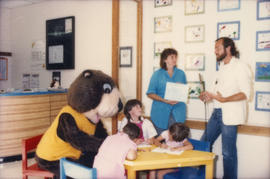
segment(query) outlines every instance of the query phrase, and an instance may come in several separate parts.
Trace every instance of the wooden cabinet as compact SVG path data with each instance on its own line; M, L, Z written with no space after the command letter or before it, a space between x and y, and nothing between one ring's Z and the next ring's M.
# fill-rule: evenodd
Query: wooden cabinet
M0 96L0 157L12 156L21 154L21 139L37 135L45 132L59 112L62 107L67 104L66 93L54 93L50 94L49 92L45 94L24 95L20 96Z

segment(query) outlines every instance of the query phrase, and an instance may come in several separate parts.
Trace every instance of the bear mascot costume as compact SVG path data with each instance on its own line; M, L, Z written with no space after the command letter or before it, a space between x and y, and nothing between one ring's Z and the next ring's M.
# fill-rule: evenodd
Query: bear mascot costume
M95 155L96 155L101 144L108 135L106 130L103 126L101 118L111 117L121 110L123 106L120 97L119 91L113 81L112 78L100 71L94 70L85 70L77 77L68 90L67 98L68 102L68 105L63 107L51 125L45 133L38 145L35 158L40 168L50 171L55 174L55 178L59 178L59 162L60 158L65 157L69 160L91 167L92 167Z

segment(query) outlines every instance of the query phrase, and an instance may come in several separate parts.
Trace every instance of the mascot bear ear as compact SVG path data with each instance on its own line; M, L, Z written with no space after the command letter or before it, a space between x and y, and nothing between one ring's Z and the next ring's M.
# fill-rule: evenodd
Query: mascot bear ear
M83 73L83 77L88 78L90 78L92 76L92 72L89 70L85 70Z

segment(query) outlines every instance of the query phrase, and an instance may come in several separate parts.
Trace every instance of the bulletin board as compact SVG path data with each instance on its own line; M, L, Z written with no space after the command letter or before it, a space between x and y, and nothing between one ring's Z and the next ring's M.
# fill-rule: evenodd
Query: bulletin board
M73 16L69 16L69 17L47 20L46 23L46 68L47 70L56 69L74 69L75 67L74 63L75 59L75 17Z
M8 80L8 58L4 57L0 57L0 80Z

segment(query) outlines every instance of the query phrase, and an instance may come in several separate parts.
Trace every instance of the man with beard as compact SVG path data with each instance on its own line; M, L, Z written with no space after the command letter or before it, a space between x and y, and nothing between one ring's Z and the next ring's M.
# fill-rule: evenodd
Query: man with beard
M213 89L209 91L205 91L201 93L200 98L203 102L208 102L212 101L214 104L214 109L206 128L201 138L202 141L209 141L211 146L212 146L215 141L221 133L222 139L222 147L223 163L224 179L237 179L237 149L236 145L237 137L237 126L241 124L245 123L247 108L247 102L250 96L251 88L251 73L247 65L239 59L239 52L236 48L233 40L226 37L221 37L215 41L215 51L216 59L219 64L219 71L218 71L213 85Z

